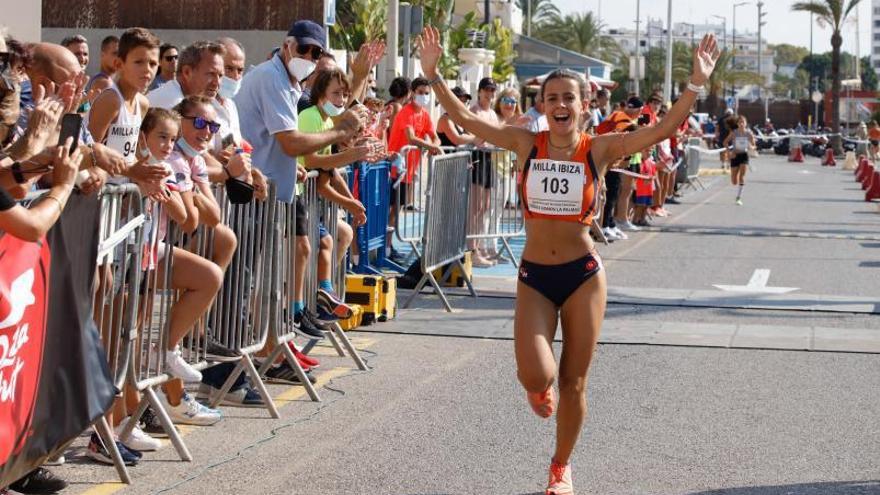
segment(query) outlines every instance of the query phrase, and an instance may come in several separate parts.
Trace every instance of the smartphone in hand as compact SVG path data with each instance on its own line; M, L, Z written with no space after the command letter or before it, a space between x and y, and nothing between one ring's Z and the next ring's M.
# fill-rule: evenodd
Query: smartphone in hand
M60 146L64 144L68 138L73 138L69 152L72 153L79 145L79 137L81 132L82 120L82 115L78 113L68 113L63 116L61 126L58 145Z

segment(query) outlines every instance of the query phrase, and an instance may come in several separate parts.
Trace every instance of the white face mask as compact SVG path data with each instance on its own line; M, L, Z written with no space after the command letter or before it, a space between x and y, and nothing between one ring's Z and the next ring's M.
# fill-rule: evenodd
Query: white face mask
M222 76L218 93L221 97L225 99L230 99L234 98L237 94L240 88L241 84L241 80L236 80L226 76Z
M322 105L322 109L326 115L331 117L335 117L341 114L345 111L345 107L338 107L330 102L328 101Z
M371 87L367 89L366 93L367 97L371 98L375 98L377 95L376 90L373 88Z
M430 95L417 94L413 96L413 101L419 106L423 108L427 108L430 103Z
M139 152L140 157L146 159L146 165L152 165L162 162L158 159L146 148L142 148Z
M314 70L316 66L315 62L296 57L291 57L287 64L287 68L291 76L295 78L299 82L304 81Z

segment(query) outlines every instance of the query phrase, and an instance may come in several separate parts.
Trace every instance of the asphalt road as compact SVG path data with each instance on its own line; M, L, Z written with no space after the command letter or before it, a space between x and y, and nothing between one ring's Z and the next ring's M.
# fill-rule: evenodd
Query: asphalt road
M514 304L510 297L452 298L461 313L445 314L436 299L425 297L395 321L366 330L418 331L442 324L468 330L468 338L371 332L352 333L374 369L365 373L352 370L350 359L329 356L328 347L318 348L324 362L319 374L323 403L312 403L295 387L272 385L283 418L272 421L264 411L226 408L224 421L214 427L185 429L186 439L195 461L181 463L168 445L131 470L136 483L126 488L116 483L112 468L91 464L72 448L66 465L55 470L74 483L66 493L260 494L265 493L346 495L541 494L554 438L554 422L539 420L530 412L517 381L510 338L480 338L481 330L507 324ZM783 495L880 494L880 356L875 354L609 344L600 345L589 382L590 418L573 458L575 484L581 494ZM769 285L791 287L809 295L879 297L880 241L864 240L880 234L878 206L864 203L849 172L819 168L817 159L796 166L776 157L761 157L749 177L744 207L733 206L734 193L725 176L707 179L707 190L685 195L684 205L671 207L675 216L657 221L657 231L634 234L631 240L601 247L611 286L662 289L714 290L714 284L746 284L757 269L770 269ZM634 321L643 326L677 322L799 328L822 327L880 332L880 315L793 311L610 304L608 323Z

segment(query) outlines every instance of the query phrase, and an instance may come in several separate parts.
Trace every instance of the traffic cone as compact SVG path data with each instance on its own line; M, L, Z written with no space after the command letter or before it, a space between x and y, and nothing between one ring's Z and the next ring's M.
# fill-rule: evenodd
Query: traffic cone
M796 147L791 149L789 156L789 162L795 162L800 163L804 162L804 157L803 152L801 147Z
M859 162L854 174L857 178L861 173L865 166L869 163L867 158L866 156L862 154L859 158Z
M874 171L873 176L871 183L866 192L865 201L871 201L875 199L880 199L880 171Z
M871 183L873 179L875 171L875 167L869 164L866 168L861 179L862 189L867 190Z
M825 156L822 162L822 166L836 166L835 158L833 149L830 148L826 150Z
M854 152L848 151L845 156L845 160L843 166L843 170L855 170L858 166L858 162Z

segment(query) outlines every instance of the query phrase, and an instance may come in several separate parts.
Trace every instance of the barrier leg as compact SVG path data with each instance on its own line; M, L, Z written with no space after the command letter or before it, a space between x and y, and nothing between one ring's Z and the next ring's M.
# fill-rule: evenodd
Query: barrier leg
M454 262L462 274L462 278L463 277L470 293L474 298L478 298L478 295L473 285L472 280L472 276L468 276L463 265L460 260L461 259L456 259ZM507 249L514 263L516 263L515 259L510 251L508 245ZM505 246L507 246L507 241L502 237ZM451 275L451 269L450 272Z
M368 371L369 368L359 354L359 353L341 327L338 323L333 323L333 332L345 347L349 355L361 371Z
M415 288L413 292L405 302L402 308L406 309L419 294L426 284L426 283L430 282L434 289L436 294L439 296L447 312L454 312L449 302L432 273L430 271L426 271L422 278Z
M331 343L340 357L345 357L346 355L344 349L342 348L333 331L325 331L324 334L328 339Z
M120 453L116 445L115 438L109 424L103 415L95 425L96 431L102 441L110 454L117 472L121 481L126 484L132 484L131 479Z
M188 449L164 408L161 404L156 393L152 387L146 387L143 391L149 403L160 422L164 430L177 451L182 461L192 462L192 457Z
M250 356L248 355L244 355L240 363L244 368L250 379L251 384L256 388L263 399L272 418L277 419L281 417L273 401Z
M224 382L220 389L220 391L214 399L210 400L209 407L213 409L217 408L222 400L228 393L235 382L243 371L243 365L240 359L236 364L236 366Z
M281 344L281 352L293 369L305 388L312 401L317 402L321 402L321 399L313 385L290 349L286 344Z
M519 268L520 264L511 247L507 238L505 237L501 237L503 248L511 258L511 262L515 268ZM601 227L599 231L601 235ZM607 240L605 242L607 245Z

